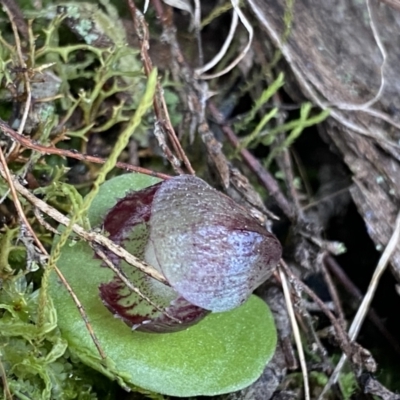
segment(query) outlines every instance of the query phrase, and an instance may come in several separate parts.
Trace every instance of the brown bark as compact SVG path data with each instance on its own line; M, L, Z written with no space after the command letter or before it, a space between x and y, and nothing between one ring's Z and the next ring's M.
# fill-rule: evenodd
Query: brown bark
M334 0L296 0L294 4L292 25L288 39L284 39L284 16L287 2L276 0L248 0L249 5L272 42L281 49L283 57L289 64L303 95L321 107L331 109L331 116L326 124L327 134L339 150L353 175L354 184L351 194L366 224L368 232L377 246L384 247L388 242L393 231L395 218L399 208L400 190L400 72L399 68L400 52L400 10L380 1ZM393 274L400 283L400 246L391 258Z

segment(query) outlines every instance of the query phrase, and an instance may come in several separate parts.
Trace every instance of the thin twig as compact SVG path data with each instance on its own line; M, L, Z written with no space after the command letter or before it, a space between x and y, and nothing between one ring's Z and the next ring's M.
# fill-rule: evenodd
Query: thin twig
M339 296L337 292L336 288L328 271L324 263L322 262L321 270L323 278L328 288L329 293L333 301L335 306L335 310L338 316L339 321L344 330L346 328L345 323L345 317Z
M330 200L337 196L347 192L353 187L353 184L347 187L343 188L323 197L317 199L317 200L310 202L306 205L302 207L303 212L304 211L310 208L317 206L322 203L328 200Z
M9 385L8 384L6 372L0 356L0 372L1 378L3 385L3 395L5 400L13 400L13 397L10 391Z
M162 283L168 285L168 283L163 275L162 275L154 268L126 251L123 247L119 246L104 236L95 232L88 232L80 226L74 223L72 230L79 236L89 242L95 242L105 247L119 257L125 260L125 261L139 269L146 274ZM63 225L68 226L70 219L31 193L31 192L18 182L16 178L12 176L11 180L17 191L36 207L44 213L48 215L58 222ZM4 176L4 170L0 165L0 173Z
M79 312L87 330L102 360L105 360L107 357L91 325L84 307L68 282L62 273L56 265L54 270L64 286L73 300Z
M157 310L175 322L182 323L182 321L176 318L170 314L164 309L153 302L150 298L145 295L136 287L132 283L123 271L112 263L112 262L102 250L97 246L92 243L90 245L94 251L105 263L116 275L126 286L128 289L135 293L143 299Z
M22 53L21 44L18 31L17 26L14 15L9 6L8 2L3 2L3 7L9 18L13 31L17 53L19 61L20 66L22 67L25 84L26 96L26 100L24 106L24 110L21 121L18 128L18 133L22 133L25 127L27 119L31 104L31 91L30 80L27 67ZM11 149L10 153L13 151Z
M367 291L351 326L349 330L349 335L351 340L355 340L359 332L375 293L380 279L388 264L392 255L396 249L396 246L398 246L400 237L400 212L399 212L396 219L395 224L395 228L391 237L382 255L381 256L377 266L371 279L371 281Z
M49 224L43 217L42 213L36 208L34 208L33 212L39 223L41 225L46 229L56 235L59 235L60 233L60 232Z
M172 125L160 82L158 80L156 87L156 95L153 102L154 111L157 118L157 121L170 140L178 157L184 164L189 174L194 175L195 173L188 158L183 149ZM149 44L149 34L147 26L142 13L137 9L132 0L127 0L136 31L140 44L142 60L145 72L148 77L153 69L153 65L148 52ZM169 148L164 145L163 150L167 158L170 162L176 173L183 174L179 164Z
M363 294L359 289L350 279L333 257L329 256L324 257L324 262L330 271L347 291L357 300L361 302L363 298ZM395 351L400 355L400 346L397 338L394 337L386 328L383 323L381 319L373 308L368 309L368 316L372 322L377 328L381 333L385 339L389 342Z
M32 237L43 254L46 254L46 250L38 238L26 217L18 197L17 192L6 161L3 151L0 146L0 170L3 177L9 185L9 187L17 213L20 219L21 224L24 225L29 232Z
M299 289L303 291L319 306L321 310L329 319L336 333L337 337L338 343L342 350L346 353L350 353L351 349L350 342L347 333L343 329L336 317L332 313L326 306L322 300L304 283L297 277L292 272L284 261L285 260L281 260L280 264L286 274L290 280L294 282L293 285L299 287Z
M304 388L305 399L308 400L310 399L310 394L307 368L299 329L294 312L293 305L291 300L289 286L285 275L280 267L278 267L280 279L282 284L283 292L285 297L288 314L290 319L295 340L298 352L299 360L302 371L303 376Z
M68 150L52 147L44 146L21 134L12 129L7 123L0 119L0 130L7 136L13 139L25 147L39 152L43 154L55 154L63 157L67 157L83 161L96 163L99 164L104 164L107 160L102 158L80 153L75 150ZM171 176L126 163L121 162L117 162L116 167L129 171L145 174L165 180L171 178Z
M24 16L18 3L16 0L1 0L1 4L8 9L8 13L11 13L13 17L12 17L15 22L15 24L18 29L23 37L27 40L29 36L29 31L28 26L24 18Z
M44 255L48 256L48 253L40 241L26 218L24 213L16 191L21 192L21 188L32 196L35 197L17 181L17 179L10 174L2 149L0 147L0 175L8 182L17 212L21 221L26 227L32 236L39 249ZM55 266L55 270L59 278L62 282L71 296L79 311L89 333L102 359L106 358L105 353L100 344L98 339L91 326L84 308L75 294L67 281L59 269Z
M194 0L194 6L195 4L194 13L194 27L197 41L198 49L198 53L199 65L203 65L204 61L204 56L202 43L201 30L201 4L200 0Z
M352 323L349 330L349 335L351 342L356 339L369 308L372 301L381 277L387 266L393 253L398 245L400 237L400 211L397 216L393 233L384 251L381 256L370 282L368 289ZM324 394L328 391L332 384L337 382L340 372L344 365L347 358L347 354L343 354L331 376L328 382L321 393L320 398L322 399Z
M281 155L277 157L277 161L280 168L284 174L286 186L288 189L288 194L292 204L293 204L294 218L295 220L300 221L304 216L299 197L297 190L295 186L294 179L293 166L290 153L288 148L284 147Z
M281 153L280 157L277 157L277 161L279 165L284 173L286 185L288 189L289 200L290 199L293 206L294 218L297 220L302 219L304 216L303 210L302 210L299 197L298 192L295 186L294 180L293 165L291 155L289 149L285 146L283 146L283 150ZM277 124L279 125L283 125L285 121L284 113L278 113ZM281 102L281 95L277 92L272 97L275 103L280 104ZM278 146L282 145L284 141L284 134L278 136L280 142Z
M243 159L251 170L253 171L260 182L268 191L270 195L274 197L279 206L285 214L287 216L291 219L293 218L293 212L292 207L282 192L274 178L250 152L246 149L241 149L240 153ZM224 118L215 105L210 100L208 107L213 117L220 125L223 132L234 147L236 149L240 148L240 144L238 138L230 127L224 123Z

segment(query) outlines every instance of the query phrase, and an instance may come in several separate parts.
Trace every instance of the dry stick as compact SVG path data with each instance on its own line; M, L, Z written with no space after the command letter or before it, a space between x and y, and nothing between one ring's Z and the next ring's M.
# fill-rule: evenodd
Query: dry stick
M3 385L3 395L5 400L13 400L13 397L10 391L7 379L7 376L5 371L4 366L1 360L1 356L0 359L0 372L1 378Z
M74 158L78 160L100 164L103 164L107 161L99 157L89 155L80 153L74 150L66 150L42 145L31 139L15 131L6 123L0 119L0 130L7 136L16 141L25 147L39 152L43 154L55 154L64 157ZM165 180L170 179L171 176L161 173L156 172L143 168L131 165L131 164L121 162L117 162L116 167L129 171L145 174Z
M349 330L349 335L351 342L356 339L369 308L377 288L380 278L385 270L387 265L399 242L400 236L400 210L397 216L393 233L384 251L381 256L370 282L368 289L352 323ZM331 385L337 382L341 369L342 369L347 358L346 354L343 354L331 376L327 384L324 388L320 396L320 400L329 389Z
M284 172L285 179L288 190L292 203L294 206L293 210L295 219L303 218L304 214L300 204L300 202L296 187L295 188L294 182L293 165L291 155L288 148L284 146L281 156L277 160L281 165L281 167ZM273 96L274 103L279 105L282 103L280 94L276 92ZM284 123L284 118L279 117L278 121L279 125ZM283 142L282 134L280 137L280 141Z
M331 199L337 196L349 191L354 185L353 184L349 185L349 186L339 190L335 191L335 192L317 199L317 200L310 202L306 205L302 207L303 212L304 211L310 208L312 208L318 205L319 204Z
M171 139L175 152L179 152L178 149L177 140L174 140L174 136L168 128L171 128L174 134L174 129L165 121L169 121L169 116L168 111L159 104L158 100L161 96L159 82L157 82L156 93L153 100L153 106L155 114L157 118L157 125L154 133L162 150L177 174L183 174L180 161L173 153L168 146L165 139L167 136ZM143 15L137 10L132 2L128 1L136 32L141 45L141 51L142 61L146 75L149 76L153 68L152 63L147 51L149 44L149 33ZM159 134L157 127L160 128L161 136Z
M340 322L343 329L345 329L346 328L345 323L345 317L337 291L332 280L331 276L324 263L323 261L322 263L321 270L324 280L327 285L329 293L334 303L336 312L337 312L339 321Z
M130 290L136 293L146 301L158 310L167 316L171 319L179 323L183 322L171 315L163 309L150 300L147 296L140 292L140 290L133 286L123 271L118 268L113 264L102 250L97 246L93 245L93 243L89 243L92 248L107 265L125 284ZM142 263L144 267L148 267L143 261Z
M312 317L306 307L299 308L299 313L303 318L299 321L305 323L303 327L308 339L310 343L315 343L317 347L316 349L319 355L324 363L324 371L328 366L330 371L332 370L331 361L328 357L328 353L322 344L320 339L314 327L314 322ZM303 301L299 294L297 290L293 290L292 294L295 298L294 304L299 304L301 305ZM281 281L276 273L275 276L281 283ZM317 307L319 311L319 307L317 306Z
M0 147L0 175L8 182L17 212L22 222L28 229L38 247L44 255L48 256L48 253L40 241L26 218L16 192L16 189L21 194L20 187L30 194L16 179L15 177L11 176L10 172L6 163L2 149ZM55 270L59 278L62 282L71 296L78 309L79 312L92 339L102 359L107 358L101 346L97 337L90 324L86 313L83 306L73 291L71 287L59 269L55 265Z
M171 122L163 93L163 90L158 80L156 87L156 96L154 97L153 104L155 114L160 125L167 134L178 157L185 165L189 174L195 175L195 172L192 167L190 162L185 153L176 134ZM153 68L151 59L148 53L149 43L149 32L143 16L134 4L132 0L127 0L138 38L141 45L141 52L142 60L146 76L149 76ZM182 174L183 172L174 160L174 156L167 146L164 146L163 149L167 158L176 172Z
M285 275L280 267L278 267L280 279L281 281L285 299L286 299L286 305L289 316L291 323L296 344L298 350L298 354L301 368L303 376L304 385L304 389L305 399L308 400L310 399L309 383L308 378L308 373L302 344L301 339L299 328L296 319L290 295L290 292L287 280Z
M201 24L201 5L200 0L194 0L195 9L194 10L194 26L195 34L197 41L198 53L199 65L203 65L204 61L203 44L202 46L201 29L202 29Z
M136 258L121 247L116 245L108 239L93 232L87 232L78 225L73 225L72 230L89 242L95 242L102 245L129 263L142 271L148 275L164 284L168 284L164 277L160 274L152 267ZM19 193L25 197L29 201L38 209L47 214L60 223L66 226L69 226L69 219L47 204L33 195L20 184L16 181L15 177L10 177L11 181ZM82 305L70 286L63 276L60 270L56 267L56 272L72 297L99 352L102 358L106 358L104 352L101 348L98 340L89 322L86 314ZM136 292L136 289L131 284L126 282L120 271L116 271L115 268L110 267L127 285L131 289ZM150 300L146 298L151 304L170 318L178 322L182 322L177 320L154 304ZM96 249L100 256L105 254ZM0 164L0 172L3 176L3 170Z
M9 185L9 186L14 203L16 209L22 224L24 224L35 241L37 245L44 254L46 254L46 251L33 230L23 211L21 204L19 201L18 196L15 189L11 175L6 162L2 148L0 146L0 170L3 177Z
M58 230L53 227L46 221L45 220L41 212L35 206L33 211L34 213L34 214L40 225L41 225L47 230L51 232L56 235L59 235L60 233Z
M280 264L291 281L295 282L294 285L299 287L303 291L318 305L321 310L329 319L332 325L335 330L338 340L339 345L345 353L350 353L351 349L350 342L346 332L342 328L338 320L319 297L304 283L296 276L292 272L287 265L282 259L280 262Z
M312 197L313 199L313 191L310 184L309 179L305 170L305 167L301 159L294 148L292 146L291 148L291 155L296 166L302 183L304 185L304 189L308 200L309 202ZM304 212L304 207L302 209Z
M251 170L255 173L260 182L276 200L279 206L285 214L287 216L291 219L293 219L293 212L292 207L289 203L280 189L276 181L269 172L265 170L259 161L253 157L251 153L246 149L241 149L240 153L242 157ZM239 148L240 143L233 131L230 127L224 124L224 118L215 105L211 102L209 102L208 107L217 123L221 124L221 128L228 139L235 148Z
M305 307L299 310L299 314L303 317L304 321L303 320L304 326L304 330L310 343L316 344L316 351L319 355L324 365L324 371L326 371L328 367L330 371L332 370L331 361L328 356L328 352L324 347L315 329L315 319L311 315L309 311ZM302 299L298 298L299 304L301 304L301 300ZM297 304L297 302L294 303Z
M125 260L125 261L139 269L146 274L164 284L168 285L168 283L163 275L162 275L156 270L153 267L142 261L128 252L122 247L116 244L109 239L95 232L88 232L80 226L75 223L72 228L75 233L87 241L97 243L105 247L119 257ZM68 226L70 219L34 195L27 189L17 181L16 177L11 177L13 184L18 192L36 207L44 213L63 225ZM3 174L3 170L0 166L0 173Z
M299 197L294 182L293 165L290 151L285 147L280 158L280 163L284 172L286 182L289 189L289 193L294 206L295 219L304 219L304 213L301 207ZM330 293L335 305L336 310L342 323L343 328L344 330L344 316L339 297L331 279L323 265L322 267L322 272ZM308 326L308 330L311 331L314 336L314 340L319 344L318 348L321 354L322 359L327 360L326 356L326 352L320 350L324 348L323 347L319 340L315 331L312 326ZM276 104L281 104L281 100L279 95L277 92L273 97ZM309 318L306 319L307 323L310 323Z
M216 140L211 132L205 119L205 105L208 98L206 91L206 84L203 82L200 83L194 80L193 71L187 64L183 55L176 37L176 28L173 21L173 16L172 9L169 7L164 14L163 7L160 0L154 0L155 8L159 17L163 24L163 33L170 48L172 60L172 72L174 76L181 77L185 84L184 93L180 90L180 94L184 99L192 115L190 130L192 134L197 126L198 132L204 144L205 144L210 162L214 164L224 187L228 188L230 183L229 178L230 170L226 158L223 154L221 148L221 144Z
M1 0L1 4L8 9L7 14L11 13L15 22L16 27L17 27L21 34L25 39L28 39L29 35L29 31L28 26L24 18L24 16L19 6L16 1L17 0Z
M163 34L170 48L171 58L173 60L171 69L174 76L183 78L185 86L184 90L179 93L186 103L192 115L190 130L192 134L197 126L200 133L201 126L205 121L205 114L204 112L205 106L208 96L205 92L206 90L206 84L195 81L193 69L189 67L181 50L176 35L176 28L174 24L173 13L171 7L169 7L164 11L161 0L153 0L155 8L158 18L162 21L163 29ZM201 99L198 93L202 94ZM210 151L207 144L207 151ZM213 160L214 156L209 155Z
M345 289L357 300L361 302L363 297L362 292L354 284L336 261L333 257L325 257L324 261L327 267L331 273L335 275ZM400 346L397 338L396 338L386 329L381 320L373 308L369 308L368 315L371 320L376 326L381 333L391 345L396 352L400 355Z
M25 83L25 87L27 96L24 109L23 115L18 129L18 133L22 133L24 129L28 115L31 104L31 90L29 77L26 64L22 53L21 44L18 32L17 26L14 15L8 5L7 2L3 3L3 7L9 18L13 31L15 42L17 52L20 65L23 69L23 74ZM13 151L11 149L10 153Z
M87 330L101 358L101 359L105 360L107 357L104 351L101 346L99 341L91 325L84 307L64 276L57 266L54 266L54 269L57 275L73 300L79 312Z
M304 215L303 211L301 207L299 197L297 191L295 187L294 182L293 166L291 156L288 148L284 148L281 157L281 164L283 168L286 183L289 189L290 196L292 201L294 205L294 211L297 218L302 218Z

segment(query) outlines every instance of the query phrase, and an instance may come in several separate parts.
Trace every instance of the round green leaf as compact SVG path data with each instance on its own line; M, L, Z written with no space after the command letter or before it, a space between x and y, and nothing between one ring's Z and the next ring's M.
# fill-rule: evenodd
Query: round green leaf
M52 274L50 289L58 315L58 325L73 352L89 365L129 386L137 386L155 392L175 396L213 395L235 391L248 386L258 378L274 353L277 337L272 315L266 304L254 295L243 306L228 312L211 314L199 323L183 331L165 334L158 334L133 331L120 320L113 317L100 300L98 288L101 283L110 281L113 277L113 271L101 266L101 261L94 258L92 249L84 242L71 240L64 248L57 264L80 300L85 309L91 324L108 358L106 363L102 363L90 336L72 299L55 274ZM143 176L130 174L110 180L102 186L89 214L92 223L98 223L110 207L129 190L136 190L155 183L154 178L145 177L152 182L143 182ZM141 181L138 185L138 176Z

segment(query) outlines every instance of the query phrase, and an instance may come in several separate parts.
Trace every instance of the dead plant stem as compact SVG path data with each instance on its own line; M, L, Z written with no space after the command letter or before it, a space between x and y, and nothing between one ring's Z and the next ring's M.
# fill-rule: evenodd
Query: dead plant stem
M27 193L34 198L36 198L18 182L16 178L11 175L6 162L2 149L0 147L0 175L8 182L17 212L22 222L26 227L32 236L35 242L43 255L48 256L48 253L36 235L28 221L22 209L22 207L18 197L17 192L21 193L21 188ZM105 353L100 344L97 337L90 324L84 308L63 275L59 269L55 265L55 271L62 282L73 299L92 339L102 359L106 358ZM39 201L47 206L47 204L41 200ZM45 307L44 303L42 305L38 307ZM40 319L37 324L40 325Z
M147 296L142 293L139 289L135 287L123 271L119 267L115 266L112 262L107 256L102 249L92 243L91 242L91 246L93 250L118 277L126 286L130 290L135 293L147 302L157 310L172 320L180 324L182 321L169 314L166 310L159 306L155 303Z
M298 352L299 360L303 376L305 400L310 400L310 393L307 367L299 329L296 319L290 294L289 286L285 275L282 269L278 267L281 282L284 295L286 301L286 305L294 336Z
M293 220L293 212L292 207L284 195L276 181L269 172L265 170L260 162L246 149L241 149L240 153L243 159L251 170L254 172L260 182L268 191L270 195L274 197L279 206L287 217ZM214 119L220 124L222 130L235 149L239 147L239 141L232 129L227 125L226 125L222 115L214 104L210 100L208 107Z
M17 27L13 13L6 2L3 2L3 7L9 18L12 28L14 36L17 53L20 66L22 68L23 72L26 94L26 99L23 113L21 121L17 132L21 134L24 130L31 104L31 93L30 80L27 67L22 52L20 39ZM13 151L11 149L10 153Z
M44 146L21 134L12 129L9 125L0 119L0 130L8 137L16 141L25 147L39 152L43 154L55 154L64 157L68 157L87 162L91 162L99 164L103 164L107 161L102 158L80 153L75 150L67 150L54 147ZM116 167L129 171L144 174L165 180L171 178L171 176L146 169L126 163L121 162L117 162Z
M322 300L305 284L297 277L293 273L287 265L282 259L280 264L283 269L290 280L294 282L294 286L300 287L298 288L303 291L315 302L329 319L336 333L339 345L345 353L350 353L351 349L350 342L347 333L343 329L336 317L332 313L326 306Z
M161 128L164 135L169 138L172 145L179 160L181 160L185 166L189 174L195 175L195 172L192 167L191 164L182 147L171 122L160 82L158 80L156 87L156 94L154 97L153 106L155 114L157 118L157 122ZM136 7L133 0L127 0L131 15L141 46L140 46L143 65L146 74L148 77L153 68L152 62L148 53L149 45L149 32L145 21L143 15ZM180 163L166 144L166 141L162 141L162 148L166 156L176 173L180 174L184 173L180 167Z
M361 302L363 297L362 292L356 287L333 257L329 256L324 258L324 262L330 271L342 285L357 301ZM400 346L397 339L388 331L377 314L373 308L368 309L368 315L370 319L375 325L377 328L391 345L396 352L400 355Z
M80 237L89 242L95 242L105 247L124 260L139 269L146 274L164 284L168 284L164 276L152 267L131 254L121 247L99 233L87 231L77 224L73 224L72 230ZM18 192L41 211L63 225L68 226L70 219L34 195L27 189L17 181L16 177L11 177L10 179ZM3 176L4 170L0 166L0 172Z
M399 212L394 225L394 229L391 237L384 251L381 256L370 282L368 289L349 329L349 336L351 341L355 341L361 328L362 324L369 309L381 277L389 261L399 242L400 236L400 210ZM324 394L328 391L332 384L336 383L347 358L347 354L343 354L331 376L327 384L324 388L320 396L321 400Z
M347 328L346 327L345 323L346 325L345 317L339 296L335 286L332 280L331 276L324 263L322 262L321 270L323 278L328 288L329 293L334 303L336 312L338 316L339 321L343 329Z

